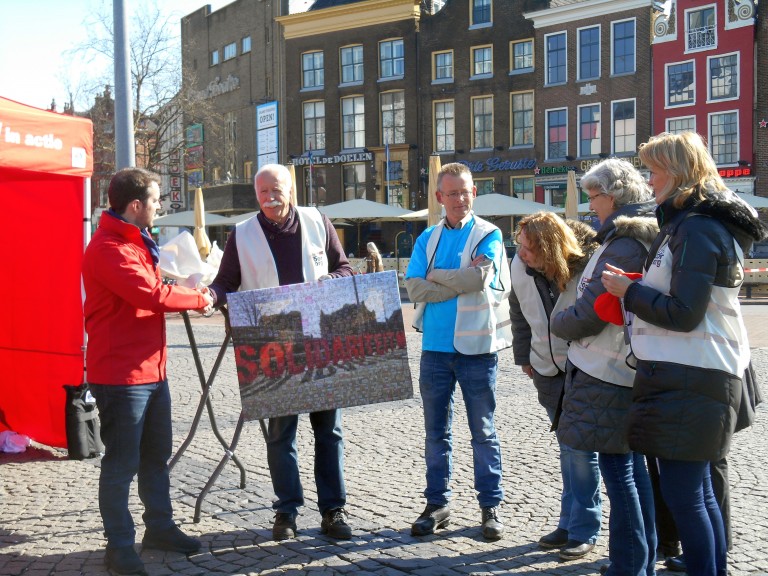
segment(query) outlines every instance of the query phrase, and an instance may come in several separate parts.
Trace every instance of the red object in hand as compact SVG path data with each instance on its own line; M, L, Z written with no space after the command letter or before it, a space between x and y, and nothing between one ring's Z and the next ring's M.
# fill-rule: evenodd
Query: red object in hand
M607 292L605 292L597 297L594 303L594 308L599 318L604 321L612 323L616 325L624 325L624 320L621 305L619 298ZM641 273L624 273L624 275L634 281L643 277Z

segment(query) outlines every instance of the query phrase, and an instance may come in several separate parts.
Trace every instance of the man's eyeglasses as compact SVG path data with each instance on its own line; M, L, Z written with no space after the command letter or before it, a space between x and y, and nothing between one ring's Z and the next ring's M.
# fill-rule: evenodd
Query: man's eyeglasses
M447 194L443 194L443 196L449 199L454 200L460 198L470 198L472 195L472 191L461 191L459 192L454 192Z

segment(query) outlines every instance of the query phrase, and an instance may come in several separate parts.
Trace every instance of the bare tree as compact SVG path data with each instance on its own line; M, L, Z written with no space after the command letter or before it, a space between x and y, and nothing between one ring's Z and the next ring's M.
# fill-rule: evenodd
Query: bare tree
M190 91L186 95L182 89L182 72L178 17L163 15L155 2L144 6L137 6L129 25L129 57L130 61L137 164L160 173L166 173L169 156L184 153L184 138L178 133L186 118L215 119L216 113L205 100L198 98ZM87 29L91 32L90 37L73 50L73 55L93 64L92 69L96 71L92 79L84 81L82 91L93 103L104 86L111 86L113 77L114 43L111 2L103 4L86 19ZM220 122L210 122L210 126L220 125Z

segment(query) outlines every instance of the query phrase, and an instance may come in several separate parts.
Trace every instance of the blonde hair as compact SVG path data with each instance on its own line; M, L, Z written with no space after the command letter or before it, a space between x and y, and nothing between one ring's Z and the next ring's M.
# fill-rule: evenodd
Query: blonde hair
M573 260L582 258L585 254L573 230L564 222L562 218L551 212L542 211L526 216L521 220L515 233L515 241L519 243L519 237L523 230L533 249L539 252L544 267L540 272L557 285L560 291L564 291L571 275L569 265Z
M639 147L639 157L648 168L662 170L670 177L666 189L659 192L674 198L674 207L681 208L692 196L700 201L704 199L707 191L726 191L727 187L718 173L717 167L709 152L702 136L694 132L687 131L678 134L662 133L652 137Z

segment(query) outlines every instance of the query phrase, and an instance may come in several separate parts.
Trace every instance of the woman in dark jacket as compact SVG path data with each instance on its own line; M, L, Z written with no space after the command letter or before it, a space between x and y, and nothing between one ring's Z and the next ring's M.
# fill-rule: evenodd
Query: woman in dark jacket
M578 278L598 245L594 240L595 232L590 226L575 220L566 221L552 212L539 212L522 218L515 236L518 248L511 265L512 290L509 297L513 336L514 360L531 379L537 390L539 403L544 407L552 423L563 394L568 343L550 334L550 316L559 298L563 302L558 305L565 308L574 302ZM563 484L560 501L560 512L557 528L539 539L539 545L547 550L561 548L571 541L594 544L600 532L601 522L600 478L596 452L575 450L560 442L560 470Z
M591 206L602 223L596 239L602 244L587 265L578 284L577 299L572 306L552 316L551 326L554 334L570 341L562 412L557 431L559 440L574 449L598 452L599 467L611 506L609 521L609 576L652 576L655 572L656 537L651 486L643 456L630 451L625 435L626 420L630 406L634 373L625 361L629 351L623 328L600 319L594 309L595 299L606 291L599 280L607 264L618 265L631 271L640 271L650 245L658 230L654 218L643 216L653 208L652 193L639 173L628 161L612 158L597 164L582 177L580 186L588 192ZM561 557L568 557L567 548L561 551Z
M642 280L633 283L617 269L610 268L603 274L603 284L613 294L622 298L626 310L634 314L631 345L638 362L628 432L631 448L657 459L663 497L677 525L688 571L693 576L721 576L727 574L727 553L722 517L712 490L709 464L727 456L742 395L742 378L750 360L749 346L737 296L743 279L743 260L753 241L761 239L766 232L752 209L726 188L700 135L687 132L679 134L659 134L640 147L640 158L651 172L650 185L655 191L660 232L650 249Z

